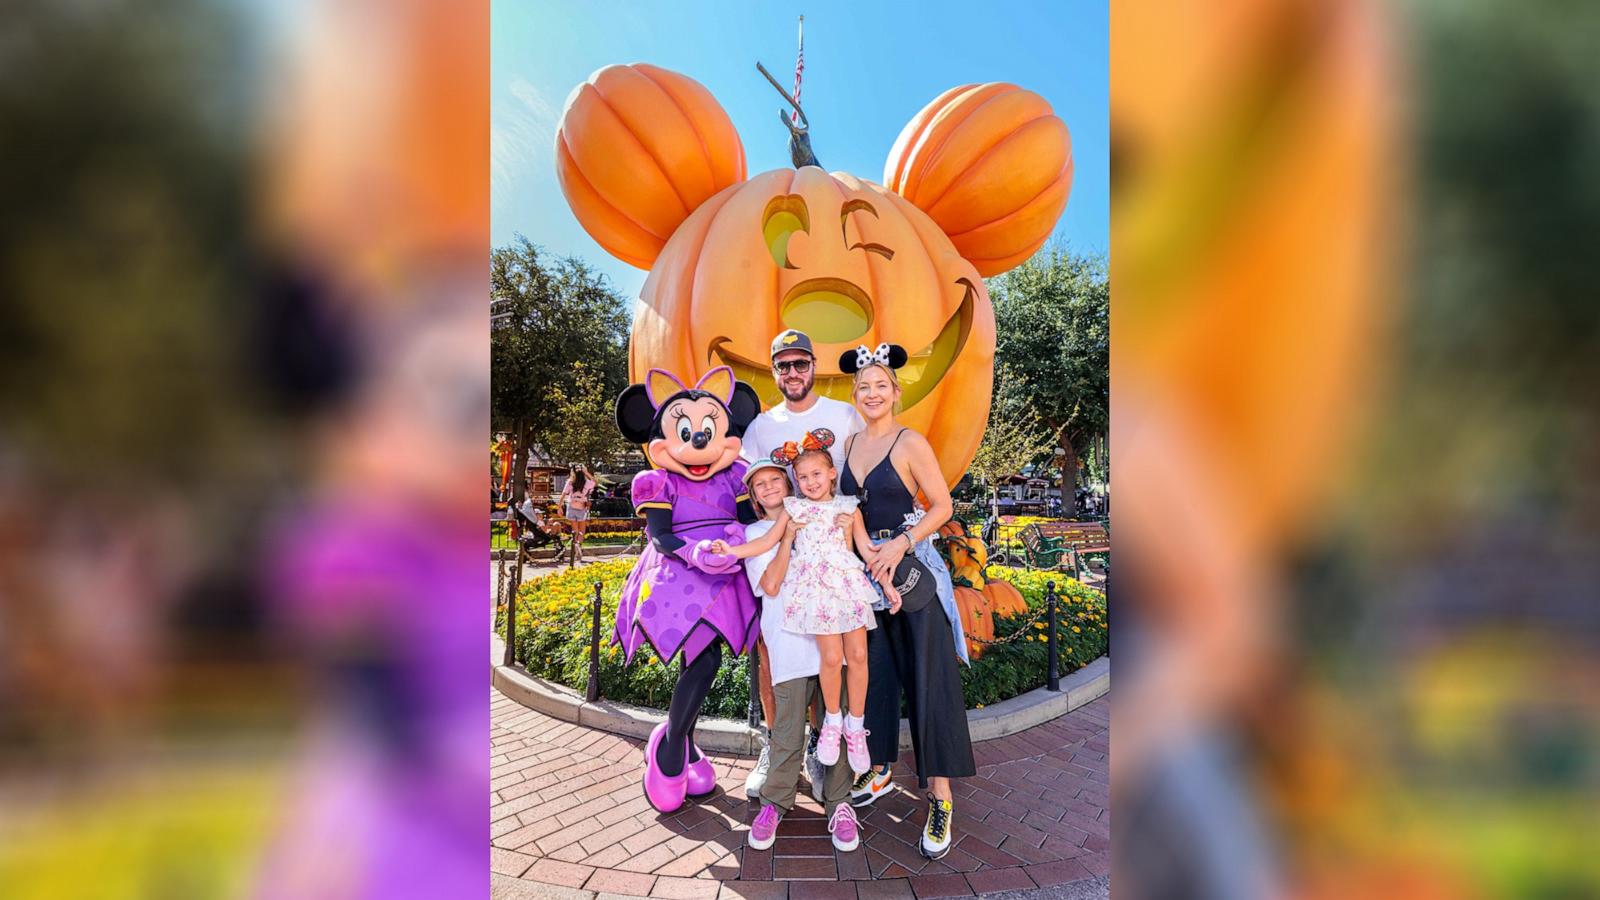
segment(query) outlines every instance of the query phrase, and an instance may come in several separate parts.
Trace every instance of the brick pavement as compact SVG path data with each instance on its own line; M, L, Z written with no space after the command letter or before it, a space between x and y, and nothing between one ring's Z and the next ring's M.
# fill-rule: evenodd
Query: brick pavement
M744 799L743 784L754 760L712 754L719 792L666 817L649 807L642 793L643 742L567 723L527 709L491 690L491 861L497 897L590 897L601 894L686 900L722 898L880 900L961 896L1050 888L1109 876L1108 745L1109 695L1058 719L1013 736L974 745L978 776L955 782L955 846L942 861L925 861L917 850L926 807L910 773L910 753L903 753L894 791L861 813L862 847L847 854L833 850L820 807L804 788L773 849L752 852L743 843L758 806Z

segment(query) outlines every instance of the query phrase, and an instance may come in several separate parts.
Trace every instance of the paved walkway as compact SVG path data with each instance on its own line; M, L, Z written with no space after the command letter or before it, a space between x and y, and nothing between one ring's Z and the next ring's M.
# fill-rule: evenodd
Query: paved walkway
M943 860L927 861L916 850L926 809L910 773L910 753L903 753L895 791L861 813L863 848L839 854L831 846L822 812L803 786L797 808L785 817L777 843L767 851L750 851L743 843L758 806L744 799L743 784L754 760L712 754L720 786L715 795L666 817L647 806L640 783L644 743L567 723L527 709L491 690L491 822L495 898L592 898L599 895L669 898L843 898L847 900L965 896L976 894L1072 897L1107 896L1109 835L1108 764L1109 695L1061 718L1016 735L974 745L979 776L956 781L955 846Z

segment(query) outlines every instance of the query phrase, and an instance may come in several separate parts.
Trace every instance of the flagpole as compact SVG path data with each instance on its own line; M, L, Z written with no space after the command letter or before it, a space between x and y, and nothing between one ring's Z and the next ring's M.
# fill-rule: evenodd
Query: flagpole
M798 17L798 39L797 60L793 96L796 106L800 104L801 82L803 67L803 28L804 18L803 14ZM798 122L798 110L791 114L791 122Z

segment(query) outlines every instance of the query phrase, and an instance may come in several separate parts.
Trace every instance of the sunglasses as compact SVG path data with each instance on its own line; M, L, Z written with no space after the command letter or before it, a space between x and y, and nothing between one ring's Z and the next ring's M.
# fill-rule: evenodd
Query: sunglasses
M808 359L801 359L777 362L773 366L774 370L780 374L785 374L791 371L801 374L809 372L812 366L812 361Z

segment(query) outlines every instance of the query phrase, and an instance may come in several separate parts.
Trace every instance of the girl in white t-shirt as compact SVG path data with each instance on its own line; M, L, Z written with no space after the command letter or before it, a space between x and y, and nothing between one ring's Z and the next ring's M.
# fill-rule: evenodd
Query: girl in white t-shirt
M763 802L747 839L752 849L771 848L783 815L792 809L805 752L805 720L814 700L822 693L819 681L820 657L815 637L784 630L782 608L776 600L789 569L793 545L801 526L793 520L780 525L791 490L785 467L768 460L758 461L744 476L747 489L762 519L744 529L745 541L757 541L776 529L782 536L775 546L745 561L745 571L756 594L762 601L763 662L770 664L774 709L768 714L772 737L765 751L768 767L757 796ZM847 763L841 760L814 777L813 793L823 804L834 846L843 852L857 848L860 828L849 800L852 775Z

